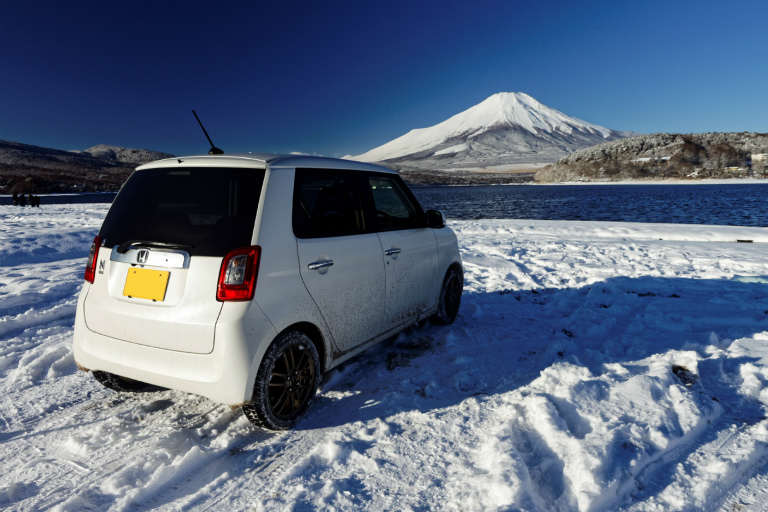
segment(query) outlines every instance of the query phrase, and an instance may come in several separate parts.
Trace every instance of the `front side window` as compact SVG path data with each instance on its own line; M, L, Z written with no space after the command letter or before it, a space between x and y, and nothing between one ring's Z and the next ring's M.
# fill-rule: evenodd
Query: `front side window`
M404 189L400 182L394 178L387 176L368 176L367 181L370 187L374 205L377 225L378 230L405 229L418 228L423 226L421 209Z
M357 183L354 173L341 170L313 169L296 169L294 188L293 221L294 234L299 238L317 238L352 235L364 232L364 225Z

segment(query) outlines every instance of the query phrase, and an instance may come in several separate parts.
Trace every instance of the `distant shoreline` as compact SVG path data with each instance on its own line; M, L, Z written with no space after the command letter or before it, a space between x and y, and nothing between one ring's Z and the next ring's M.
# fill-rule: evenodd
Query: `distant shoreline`
M523 181L504 183L459 183L453 184L449 183L421 184L408 184L413 188L450 187L506 186L558 186L571 185L586 186L625 185L629 186L646 185L728 185L746 184L768 185L768 178L733 178L731 179L691 179L687 180L681 179L637 180L613 181L598 181L558 182L547 182Z
M72 196L95 195L115 195L120 191L100 191L96 192L63 192L41 193L34 193L35 196L46 197ZM7 197L12 198L14 194L0 194L0 197ZM24 195L28 195L28 193Z
M408 184L412 188L442 188L465 187L504 186L591 186L622 185L626 186L649 185L733 185L741 184L754 185L768 185L768 178L733 178L731 179L686 179L640 180L612 181L590 181L545 183L532 181L504 183L460 183ZM75 197L99 195L115 195L120 191L101 191L97 192L62 192L34 194L44 198L63 197L71 196ZM12 194L0 194L0 198L13 198Z
M549 183L538 182L530 183L530 185L559 186L557 185L719 185L742 184L768 184L768 178L741 178L719 179L676 179L637 180L611 181L585 181L563 182L547 182Z

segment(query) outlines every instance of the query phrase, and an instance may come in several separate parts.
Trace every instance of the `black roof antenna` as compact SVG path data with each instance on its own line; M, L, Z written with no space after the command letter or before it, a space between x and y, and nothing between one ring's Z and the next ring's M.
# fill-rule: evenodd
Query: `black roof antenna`
M201 127L203 131L211 146L211 148L207 154L212 155L224 154L223 150L219 149L220 148L215 147L203 125L196 113L194 109L192 111Z

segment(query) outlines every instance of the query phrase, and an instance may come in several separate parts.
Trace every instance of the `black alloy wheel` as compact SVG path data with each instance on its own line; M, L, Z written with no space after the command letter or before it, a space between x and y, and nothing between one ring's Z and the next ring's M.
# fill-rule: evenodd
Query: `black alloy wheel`
M288 332L279 336L267 350L257 375L252 401L242 408L246 416L255 425L272 430L284 430L293 427L308 408L316 393L321 379L319 355L316 348L310 338L301 332Z

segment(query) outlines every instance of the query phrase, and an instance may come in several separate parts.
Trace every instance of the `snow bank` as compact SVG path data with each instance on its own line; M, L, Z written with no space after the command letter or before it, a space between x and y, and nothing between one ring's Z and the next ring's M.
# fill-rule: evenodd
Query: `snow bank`
M503 220L450 222L459 237L465 265L465 292L458 321L451 326L414 329L374 348L326 375L317 403L293 432L271 433L254 429L239 412L195 396L162 389L136 394L116 394L101 387L87 374L77 371L70 351L74 309L87 250L106 211L107 205L61 205L34 210L0 206L0 452L5 469L0 476L0 506L12 510L287 510L718 510L765 510L768 449L768 265L763 228Z

